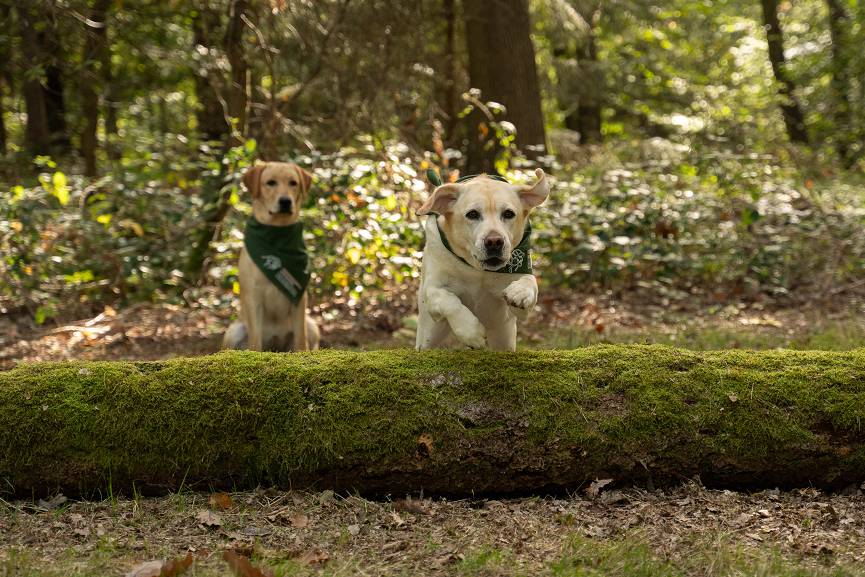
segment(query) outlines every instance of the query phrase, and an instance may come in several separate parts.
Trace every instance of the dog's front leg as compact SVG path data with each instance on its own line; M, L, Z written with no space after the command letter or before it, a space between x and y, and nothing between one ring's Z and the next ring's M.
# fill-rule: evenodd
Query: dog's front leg
M292 312L292 325L293 345L292 349L295 351L309 351L309 346L307 328L306 310L307 302L307 296L305 292L300 300L295 306Z
M443 288L426 288L425 294L427 309L433 320L446 319L457 339L470 348L478 349L486 346L486 330L475 315L463 304L457 295Z
M248 333L248 341L249 349L253 351L262 351L264 343L264 308L258 300L250 299L241 305L247 308L247 314L244 314Z
M538 287L536 278L532 275L526 274L509 284L503 291L503 297L517 317L522 319L534 308L537 302L538 294Z

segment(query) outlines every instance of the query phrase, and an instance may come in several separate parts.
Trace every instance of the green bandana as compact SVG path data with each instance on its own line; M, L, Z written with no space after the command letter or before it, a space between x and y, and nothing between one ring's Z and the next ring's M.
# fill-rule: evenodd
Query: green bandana
M252 260L265 276L295 304L299 302L309 282L309 260L303 240L303 228L300 222L287 226L271 226L260 223L252 216L247 222L244 241L245 247Z
M526 221L523 237L519 243L512 251L510 260L501 268L496 271L487 271L492 272L511 274L533 274L531 251L531 239L532 227L530 222ZM437 223L437 227L443 246L452 254L466 265L471 266L467 261L454 252L442 229ZM427 171L427 177L434 186L441 186L442 182L438 174L431 169ZM485 175L492 179L508 183L506 179L498 175ZM457 182L464 182L479 175L470 175L458 179Z

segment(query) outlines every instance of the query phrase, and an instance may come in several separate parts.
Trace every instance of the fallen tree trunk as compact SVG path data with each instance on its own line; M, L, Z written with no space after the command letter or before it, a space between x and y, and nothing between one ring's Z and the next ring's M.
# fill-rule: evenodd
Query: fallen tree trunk
M7 491L26 496L62 491L69 495L113 491L165 492L182 487L249 487L259 484L391 494L419 491L455 495L575 490L598 478L613 478L617 484L664 485L698 475L705 485L735 487L814 486L837 489L865 479L865 349L848 353L731 351L699 353L656 346L600 346L570 351L542 351L500 354L486 352L330 351L302 354L221 353L213 356L157 362L85 362L24 365L0 375L0 476Z

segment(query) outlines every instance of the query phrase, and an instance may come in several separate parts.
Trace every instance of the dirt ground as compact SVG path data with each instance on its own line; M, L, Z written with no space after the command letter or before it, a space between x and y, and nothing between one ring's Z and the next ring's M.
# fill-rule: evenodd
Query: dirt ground
M650 342L697 348L790 348L848 349L865 345L865 298L853 294L827 301L782 306L757 303L743 304L718 304L684 301L670 303L660 299L630 295L618 298L560 293L544 296L532 316L519 327L521 348L571 348L599 342ZM148 360L207 354L219 351L222 332L228 326L233 310L138 304L118 311L110 307L92 317L50 326L36 326L27 318L0 317L0 370L11 368L20 361L83 359L125 359ZM415 322L410 295L390 295L379 304L363 310L340 302L317 305L311 313L322 326L322 347L368 349L413 346Z
M570 496L495 500L398 499L391 501L369 501L357 496L265 490L233 494L182 493L165 497L78 502L65 501L0 503L0 575L123 575L150 561L183 559L188 553L195 562L188 575L232 575L222 556L227 549L249 557L253 566L274 571L276 575L560 575L865 575L865 501L860 490L854 495L828 495L809 489L788 492L769 491L753 494L706 490L695 482L668 492L590 488Z

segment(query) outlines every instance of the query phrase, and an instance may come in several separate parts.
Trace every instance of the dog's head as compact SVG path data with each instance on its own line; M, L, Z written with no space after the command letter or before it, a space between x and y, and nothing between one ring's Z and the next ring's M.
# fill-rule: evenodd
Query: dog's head
M437 188L418 211L419 216L434 213L444 217L442 228L454 252L478 270L495 271L501 269L510 260L512 251L522 239L526 220L532 210L546 199L549 193L549 186L544 170L536 169L537 183L527 186L517 186L482 175L461 183L446 184Z
M294 164L279 162L268 162L249 167L241 180L252 197L253 214L257 221L264 225L285 226L295 223L298 219L301 206L307 197L311 185L312 177L307 171Z

